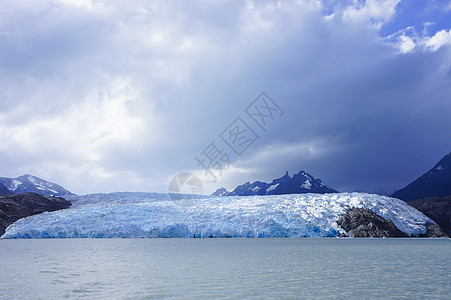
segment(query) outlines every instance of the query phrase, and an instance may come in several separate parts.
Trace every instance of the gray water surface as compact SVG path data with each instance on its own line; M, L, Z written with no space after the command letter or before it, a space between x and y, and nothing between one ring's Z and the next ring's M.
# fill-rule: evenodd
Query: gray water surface
M0 299L49 299L72 298L101 299L303 299L343 299L384 298L409 299L449 299L451 295L451 240L439 239L311 239L57 239L35 240L0 240Z

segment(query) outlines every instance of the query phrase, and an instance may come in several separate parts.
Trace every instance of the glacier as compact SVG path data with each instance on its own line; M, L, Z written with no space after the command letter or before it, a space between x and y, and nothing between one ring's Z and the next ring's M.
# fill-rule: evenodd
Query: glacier
M180 200L174 200L166 194L118 192L109 194L93 194L81 196L69 196L65 198L71 200L73 204L70 208L53 212L47 212L19 220L8 227L2 238L114 238L118 237L139 238L203 238L212 237L216 238L237 237L250 238L259 237L334 237L346 235L345 231L335 222L350 208L366 208L385 218L391 220L397 228L411 237L426 233L426 224L435 224L432 220L400 200L384 196L362 193L306 194L273 195L269 196L231 196L225 197L203 196L197 199L180 197Z

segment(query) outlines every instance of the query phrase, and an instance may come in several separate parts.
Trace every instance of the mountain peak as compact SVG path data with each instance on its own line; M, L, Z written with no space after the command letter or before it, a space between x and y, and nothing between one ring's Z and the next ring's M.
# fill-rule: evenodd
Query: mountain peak
M229 192L222 188L213 193L214 196L238 196L261 195L295 194L310 193L318 193L322 194L327 193L336 193L337 191L324 184L320 179L316 179L305 171L302 170L290 178L288 171L282 177L275 179L270 183L256 181L251 184L249 181L244 184L237 186L233 191Z
M433 168L405 187L395 192L392 196L405 201L410 201L418 199L422 199L432 197L442 197L451 196L451 152L442 158Z
M218 189L213 193L210 195L215 196L223 196L227 194L228 193L230 192L228 191L223 187L222 187Z
M42 195L49 196L58 196L73 195L73 194L59 185L42 179L33 175L29 174L25 174L16 178L12 178L0 177L0 184L4 185L7 189L13 193L18 194L23 194L27 192L31 192Z
M437 165L433 168L439 167L437 166L447 166L445 167L451 166L451 153L450 153L446 155L436 164Z
M287 170L286 172L282 177L275 179L271 182L271 186L272 185L279 183L288 181L292 179L289 174Z

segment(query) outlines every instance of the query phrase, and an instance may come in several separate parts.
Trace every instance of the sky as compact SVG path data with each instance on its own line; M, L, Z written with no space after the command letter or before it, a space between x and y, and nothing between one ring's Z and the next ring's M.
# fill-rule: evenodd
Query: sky
M451 0L363 0L238 1L232 0L192 1L0 0L0 177L15 177L28 173L59 184L77 194L100 192L135 191L167 192L170 181L178 174L189 173L199 177L205 195L222 186L229 189L247 181L271 181L288 171L292 175L303 169L337 190L390 194L420 176L451 151Z

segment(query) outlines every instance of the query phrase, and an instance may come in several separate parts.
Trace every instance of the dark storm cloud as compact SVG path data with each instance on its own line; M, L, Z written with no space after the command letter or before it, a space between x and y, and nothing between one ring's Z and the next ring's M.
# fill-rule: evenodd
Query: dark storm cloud
M298 96L281 97L281 101L287 112L273 136L264 136L270 144L275 140L280 140L280 145L286 142L288 149L299 142L299 150L287 155L278 155L279 150L276 146L270 155L259 161L258 165L270 164L276 170L272 174L282 174L286 168L295 173L298 169L303 168L322 178L331 185L341 190L348 191L356 190L389 193L414 179L429 168L445 154L449 152L451 122L447 116L451 109L449 81L443 62L449 59L449 52L426 53L422 52L396 56L385 56L393 50L385 48L377 55L371 55L372 61L363 66L359 61L359 56L355 57L356 62L347 64L347 70L343 70L341 63L329 64L328 70L333 73L334 69L338 72L331 77L316 81L319 85L296 87L289 92L297 91Z
M441 35L429 34L410 36L404 32L385 40L380 31L382 25L402 16L395 10L400 1L368 1L362 4L311 1L287 2L218 1L189 4L184 1L160 2L136 1L130 2L68 1L33 1L24 5L6 1L0 13L0 78L4 87L0 93L0 131L3 141L0 147L4 177L30 173L58 182L77 193L122 190L165 191L170 178L179 172L192 171L202 177L207 193L221 184L229 188L246 180L270 180L288 170L292 173L304 169L336 188L345 191L389 192L409 182L451 149L450 122L450 42L449 25ZM218 182L213 183L196 164L195 157L237 117L244 114L244 108L264 90L284 109L284 115L270 124L266 132L259 131L260 138L225 171Z

